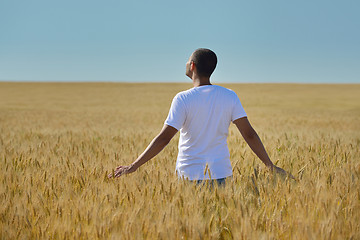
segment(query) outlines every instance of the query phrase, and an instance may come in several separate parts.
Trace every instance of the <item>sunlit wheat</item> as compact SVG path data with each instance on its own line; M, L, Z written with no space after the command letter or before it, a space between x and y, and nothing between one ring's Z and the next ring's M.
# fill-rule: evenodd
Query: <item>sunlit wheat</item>
M224 86L231 88L238 94L249 116L250 121L259 134L271 158L276 164L292 173L298 179L294 181L279 178L268 172L250 150L234 126L230 127L228 140L233 170L233 178L222 188L198 187L194 184L178 180L174 172L177 153L178 134L161 153L134 173L115 180L109 180L107 176L117 165L130 163L141 153L160 130L165 119L172 99L177 92L190 88L192 84L133 84L99 83L0 83L0 156L1 160L0 191L0 225L1 239L360 239L360 85L233 84Z

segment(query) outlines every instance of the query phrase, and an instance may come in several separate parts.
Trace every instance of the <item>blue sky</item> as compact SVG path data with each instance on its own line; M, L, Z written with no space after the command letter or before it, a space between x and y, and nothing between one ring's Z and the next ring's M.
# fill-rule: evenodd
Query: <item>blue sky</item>
M94 81L157 82L190 82L185 75L185 63L192 52L199 47L209 48L217 53L219 62L212 79L215 83L230 82L303 82L326 83L360 83L360 1L318 1L314 0L296 1L280 0L228 1L195 0L191 1L151 1L71 0L44 1L32 0L0 0L0 81Z

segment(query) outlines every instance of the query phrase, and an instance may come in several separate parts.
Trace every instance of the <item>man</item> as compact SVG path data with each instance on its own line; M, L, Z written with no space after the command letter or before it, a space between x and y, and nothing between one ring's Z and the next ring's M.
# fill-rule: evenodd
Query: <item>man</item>
M208 49L197 49L190 57L186 65L186 75L193 80L193 88L179 93L173 99L169 113L162 130L152 141L143 153L130 166L120 166L115 169L114 173L109 175L109 177L118 177L135 171L142 165L157 155L170 141L177 132L180 131L179 149L176 166L176 171L179 177L183 177L186 179L199 181L209 179L216 179L220 184L226 178L232 176L232 170L227 142L228 129L231 122L235 124L243 137L253 151L268 168L285 176L286 172L272 163L259 137L248 121L247 116L236 93L231 90L210 83L210 77L214 70L217 64L217 58L214 52Z

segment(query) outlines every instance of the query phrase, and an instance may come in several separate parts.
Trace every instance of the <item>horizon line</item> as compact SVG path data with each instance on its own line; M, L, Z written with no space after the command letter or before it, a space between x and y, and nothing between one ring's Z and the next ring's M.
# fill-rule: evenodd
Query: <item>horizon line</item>
M57 80L46 80L44 81L40 80L36 81L30 80L1 80L0 78L0 83L114 83L135 84L187 84L187 83L191 84L193 82L189 81L187 82L183 81L175 82L156 81L137 81L133 82L129 81L93 81L89 80L87 81ZM258 81L260 82L212 82L216 85L217 84L324 84L335 85L344 84L348 85L355 84L353 85L360 84L360 82L285 82L281 81L275 82L264 82Z

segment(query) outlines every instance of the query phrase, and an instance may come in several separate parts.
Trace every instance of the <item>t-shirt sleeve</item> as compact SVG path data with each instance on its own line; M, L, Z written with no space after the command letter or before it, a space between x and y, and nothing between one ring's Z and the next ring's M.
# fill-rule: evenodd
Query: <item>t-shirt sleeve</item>
M186 115L186 111L184 103L178 95L176 95L173 100L167 117L164 123L165 124L175 128L179 131L182 127L185 120Z
M232 114L232 118L231 121L235 121L235 120L240 118L247 117L247 115L240 101L240 100L236 94L235 92L234 94L234 102Z

